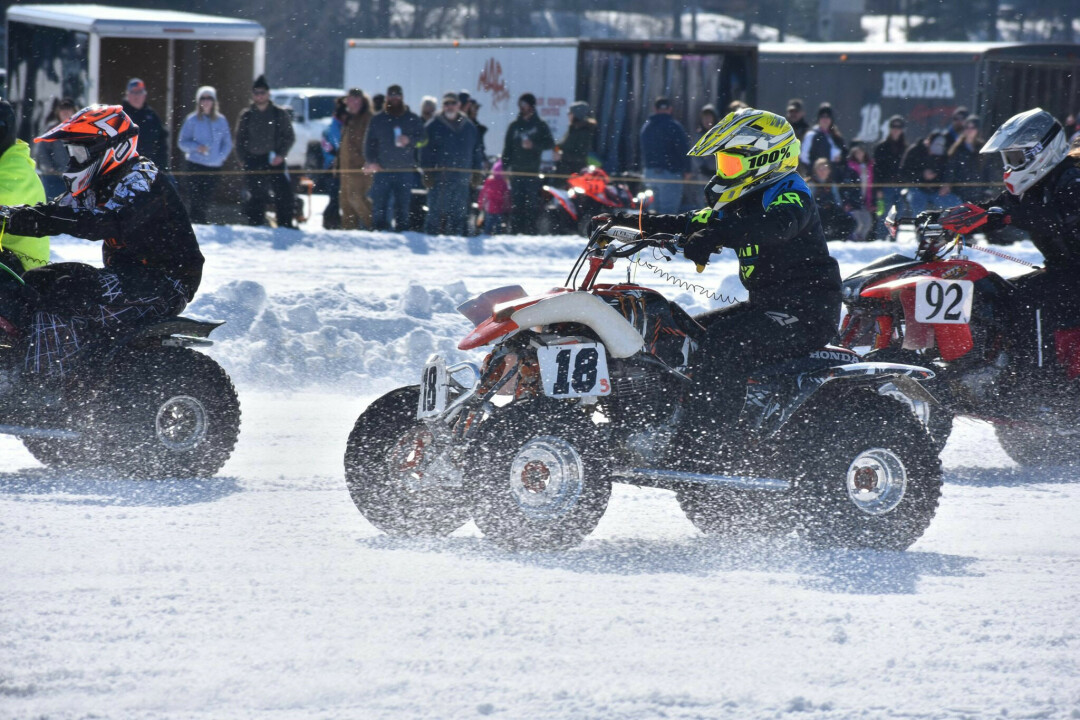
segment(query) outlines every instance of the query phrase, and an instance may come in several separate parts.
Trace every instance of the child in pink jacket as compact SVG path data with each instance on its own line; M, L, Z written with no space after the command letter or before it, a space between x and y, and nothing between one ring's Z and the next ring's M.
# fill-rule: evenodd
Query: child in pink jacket
M478 196L478 204L480 209L485 215L483 227L485 233L490 235L505 229L504 220L511 210L511 200L509 184L503 175L503 168L501 160L497 160L493 166L491 173L484 182Z

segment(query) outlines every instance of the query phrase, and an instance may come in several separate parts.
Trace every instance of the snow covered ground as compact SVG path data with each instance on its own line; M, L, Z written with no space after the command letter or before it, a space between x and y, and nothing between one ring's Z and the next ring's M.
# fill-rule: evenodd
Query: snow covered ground
M345 491L341 461L348 432L359 411L385 389L411 380L429 349L451 350L468 323L451 311L457 300L497 285L519 283L532 292L561 283L581 239L495 237L475 256L463 238L432 238L422 253L419 236L199 227L208 268L193 314L228 319L223 341L209 350L236 378L244 411L240 446L214 480L109 480L44 469L12 438L0 439L0 718L554 718L1079 718L1080 695L1080 483L1069 468L1025 472L1005 457L987 426L961 420L944 454L946 484L938 515L925 536L907 553L816 552L791 542L725 545L705 539L683 517L671 493L619 486L597 531L576 550L552 554L509 554L486 544L471 524L444 541L401 541L381 535L358 514ZM684 277L733 295L735 260L726 256L699 277L684 262L670 267ZM887 243L831 246L846 272L897 247ZM95 259L94 244L60 239L55 254L70 261ZM701 311L713 302L672 287L670 295ZM1039 255L1028 245L1007 249L1032 261ZM1015 275L1019 267L988 257L994 268Z

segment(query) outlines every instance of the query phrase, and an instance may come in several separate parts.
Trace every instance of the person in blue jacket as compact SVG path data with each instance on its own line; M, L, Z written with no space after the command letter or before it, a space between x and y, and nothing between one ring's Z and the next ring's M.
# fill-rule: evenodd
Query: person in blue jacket
M185 155L185 188L191 222L203 224L208 222L208 209L216 193L221 169L233 146L228 120L220 114L216 91L212 86L202 86L196 94L196 109L186 117L181 129L177 145Z
M672 104L667 97L659 97L654 104L655 113L648 118L639 133L645 184L653 193L652 209L658 213L674 213L680 211L683 191L682 181L691 177L691 169L687 154L689 148L689 139L686 130L672 115Z
M483 156L476 126L461 112L458 93L448 92L443 97L443 111L427 123L420 147L420 161L424 172L425 184L429 188L427 216L424 231L430 235L441 233L465 235L468 210L470 181L473 173L482 169Z

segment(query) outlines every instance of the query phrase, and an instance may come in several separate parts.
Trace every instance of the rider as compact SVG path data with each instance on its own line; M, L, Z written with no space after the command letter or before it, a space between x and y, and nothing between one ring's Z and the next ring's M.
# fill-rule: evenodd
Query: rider
M16 138L16 117L13 107L5 100L0 100L0 205L28 204L45 202L46 198L42 182L35 170L35 163L31 158L28 144ZM0 238L0 261L20 275L26 270L47 264L49 258L49 239L21 236L4 231ZM0 225L0 231L7 230Z
M37 290L30 317L24 371L50 376L64 374L72 357L92 338L111 334L136 321L176 314L193 298L201 279L203 259L186 211L172 184L150 160L137 154L138 129L119 105L95 105L85 108L34 141L64 143L71 158L64 179L69 191L52 201L31 206L0 207L11 232L35 237L62 234L102 241L103 269L73 262L51 265L25 273L27 285Z
M695 371L697 390L704 402L690 404L700 409L697 417L689 420L690 432L703 434L737 416L742 406L746 377L765 366L804 355L827 344L836 334L841 305L841 280L837 262L830 255L810 189L797 172L800 144L789 122L777 114L746 107L728 115L706 132L688 154L694 157L715 156L717 171L704 190L707 206L698 211L674 215L645 215L641 219L643 233L678 233L688 237L682 253L702 271L713 253L732 247L738 257L740 279L750 295L748 301L699 315L696 319L706 329L701 348L705 362ZM594 226L607 222L609 215L593 218Z
M1006 190L991 201L977 204L971 203L949 209L941 216L940 223L946 230L966 235L979 229L993 230L1010 224L1027 231L1034 245L1044 256L1044 269L1012 280L1018 288L1015 327L1022 330L1018 338L1053 337L1053 330L1080 324L1080 148L1070 151L1062 125L1046 111L1036 108L1008 119L982 148L981 153L1001 153L1005 168L1004 179ZM1000 208L1003 212L986 212L991 207Z

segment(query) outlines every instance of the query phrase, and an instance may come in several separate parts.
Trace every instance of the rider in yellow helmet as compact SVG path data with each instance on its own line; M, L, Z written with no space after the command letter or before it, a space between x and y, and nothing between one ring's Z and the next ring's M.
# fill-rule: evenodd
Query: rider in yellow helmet
M826 345L836 332L841 308L841 281L838 265L829 252L810 189L796 171L800 144L787 120L771 112L747 108L728 114L700 138L688 154L697 157L715 155L716 173L704 189L707 205L699 211L673 215L651 215L641 219L645 234L672 233L687 237L683 252L702 271L712 255L726 247L734 250L738 260L740 280L749 292L748 301L705 313L696 318L706 329L702 342L705 365L694 370L702 402L694 402L688 428L690 436L711 431L719 424L738 416L745 393L745 379L764 366L806 355ZM593 223L605 223L611 217L599 216Z

